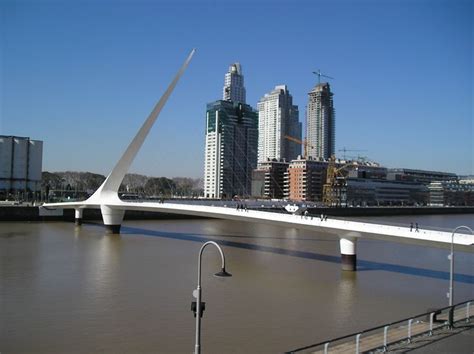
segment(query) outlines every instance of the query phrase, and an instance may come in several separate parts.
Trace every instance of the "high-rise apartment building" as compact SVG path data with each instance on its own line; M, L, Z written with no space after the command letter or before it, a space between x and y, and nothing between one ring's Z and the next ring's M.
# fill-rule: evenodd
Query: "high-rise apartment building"
M260 100L258 104L259 133L258 146L258 162L260 163L275 159L278 161L284 159L289 161L298 157L301 153L301 146L296 142L286 139L285 136L289 136L301 140L302 128L299 119L298 107L293 104L292 97L286 85L279 85L269 93L265 94Z
M205 159L204 194L205 198L231 198L235 196L249 196L251 192L251 178L252 170L256 168L257 162L258 124L257 113L248 105L236 102L220 100L207 105L206 128Z
M223 90L223 100L244 103L246 103L246 91L244 85L244 77L242 73L242 68L240 63L234 63L229 67L229 71L225 75L224 85Z
M329 159L335 152L335 112L333 104L333 93L331 92L329 83L320 83L315 86L312 91L308 93L308 102L306 116L306 133L308 144L314 147L308 150L308 155L314 158L318 158Z

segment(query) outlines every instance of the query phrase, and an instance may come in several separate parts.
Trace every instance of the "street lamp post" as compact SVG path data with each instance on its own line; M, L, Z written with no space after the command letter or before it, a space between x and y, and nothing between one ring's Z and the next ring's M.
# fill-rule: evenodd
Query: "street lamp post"
M454 235L458 229L467 229L472 234L474 234L473 230L470 227L466 226L458 226L453 230L451 240L451 249L450 256L449 254L448 258L450 261L450 276L449 291L448 295L449 299L449 306L453 306L453 283L454 263Z
M220 254L222 263L221 267L221 271L215 274L215 276L222 277L231 277L232 275L226 271L225 266L225 259L224 254L220 246L216 242L212 241L207 241L209 242L204 243L200 250L198 260L198 271L197 288L193 291L193 295L196 299L195 315L196 319L195 347L194 354L201 354L201 318L204 310L203 305L205 303L201 303L201 297L202 293L201 286L201 267L202 255L204 248L208 245L212 245L216 246Z

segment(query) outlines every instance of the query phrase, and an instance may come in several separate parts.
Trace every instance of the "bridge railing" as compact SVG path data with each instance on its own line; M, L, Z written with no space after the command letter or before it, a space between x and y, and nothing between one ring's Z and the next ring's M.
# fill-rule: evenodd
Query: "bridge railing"
M451 328L461 321L469 322L474 315L474 299L443 308L435 310L369 329L315 344L310 345L286 352L286 354L295 353L360 353L370 351L384 352L388 350L390 346L399 344L403 342L410 343L413 338L421 336L432 336L435 330L447 327Z
M377 217L373 217L371 220L365 217L351 217L335 216L331 218L346 221L344 220L352 221L362 223L379 225L392 226L390 227L410 228L410 222L406 222L387 220L382 220ZM452 228L443 227L421 224L419 224L419 230L448 232L452 232ZM415 230L415 222L413 222L413 232L417 232ZM463 232L457 232L458 234ZM416 218L413 220L416 221Z

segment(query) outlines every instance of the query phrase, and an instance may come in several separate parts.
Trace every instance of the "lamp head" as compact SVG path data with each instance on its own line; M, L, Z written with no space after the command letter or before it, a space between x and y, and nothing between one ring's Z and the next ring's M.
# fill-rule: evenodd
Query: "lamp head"
M222 270L220 272L213 274L217 277L229 277L233 276L224 269L226 268L222 268Z

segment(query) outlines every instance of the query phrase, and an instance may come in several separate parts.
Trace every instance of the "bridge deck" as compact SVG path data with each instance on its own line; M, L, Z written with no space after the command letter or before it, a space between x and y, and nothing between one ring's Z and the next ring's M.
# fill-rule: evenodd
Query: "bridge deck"
M406 243L429 244L436 246L447 247L451 245L451 233L443 231L421 229L418 231L412 230L408 227L397 226L369 223L330 218L323 220L316 216L308 216L253 210L237 210L232 207L220 207L197 205L145 202L124 202L117 198L105 204L112 208L126 210L142 210L176 214L200 216L242 221L266 223L315 231L321 231L341 237L351 237L356 238L360 237ZM461 246L461 250L473 253L474 235L456 233L453 241L455 245ZM86 201L82 202L44 204L49 208L99 208L100 204Z
M447 246L451 245L451 233L442 231L421 229L418 231L412 230L408 227L386 225L353 221L330 218L322 221L320 217L312 216L307 216L252 210L239 210L229 207L213 207L197 205L190 205L166 203L162 204L152 203L120 203L122 207L126 207L130 209L163 211L164 212L186 214L244 221L268 223L317 231L322 231L342 237L363 237L401 242L416 243L429 243ZM461 246L468 246L463 250L472 251L471 246L474 242L474 235L456 233L454 240L454 244Z

